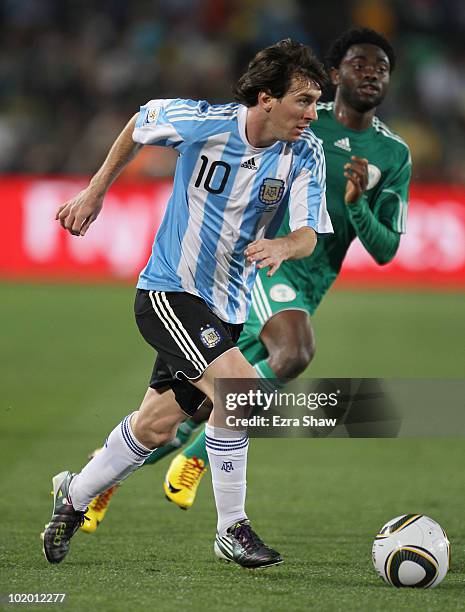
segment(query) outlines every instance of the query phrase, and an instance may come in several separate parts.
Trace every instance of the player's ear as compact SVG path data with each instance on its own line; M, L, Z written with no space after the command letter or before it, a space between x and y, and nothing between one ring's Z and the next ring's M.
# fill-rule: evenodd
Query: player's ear
M329 73L331 81L331 82L334 86L338 86L340 82L340 77L339 70L334 67L330 69Z
M275 98L268 92L264 91L260 91L258 95L258 104L265 112L269 113L272 109Z

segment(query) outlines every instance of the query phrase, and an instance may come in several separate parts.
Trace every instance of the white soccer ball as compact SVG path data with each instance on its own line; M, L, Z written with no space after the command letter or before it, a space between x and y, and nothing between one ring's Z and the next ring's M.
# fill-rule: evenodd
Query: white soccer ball
M389 584L396 587L434 588L440 584L448 572L450 561L450 544L446 533L438 523L426 516L419 514L407 514L395 518L384 525L375 539L372 550L373 564L380 577Z

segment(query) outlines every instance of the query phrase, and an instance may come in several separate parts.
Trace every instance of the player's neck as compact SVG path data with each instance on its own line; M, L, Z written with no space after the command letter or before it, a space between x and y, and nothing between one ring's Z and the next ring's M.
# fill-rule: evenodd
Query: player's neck
M341 98L336 95L334 107L334 115L337 121L346 127L350 129L361 131L371 127L373 118L375 114L376 108L374 108L366 112L360 112L347 104Z
M260 148L268 147L274 144L277 140L273 133L267 114L258 106L248 108L245 126L246 137L251 147Z

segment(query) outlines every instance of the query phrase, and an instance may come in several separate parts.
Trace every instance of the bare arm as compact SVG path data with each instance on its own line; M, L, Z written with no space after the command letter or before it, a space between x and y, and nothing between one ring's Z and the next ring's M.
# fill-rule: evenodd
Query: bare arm
M138 113L131 118L114 143L101 167L93 177L87 187L70 200L59 207L56 216L63 228L67 230L72 234L78 236L84 236L92 222L96 219L102 208L105 195L111 185L131 159L135 156L142 145L135 143L132 138Z
M291 259L299 259L311 255L316 245L317 240L315 231L309 227L302 227L284 236L276 238L271 240L267 239L262 239L252 242L244 252L249 262L258 262L256 267L260 268L269 267L268 276L272 276L278 269L283 261Z

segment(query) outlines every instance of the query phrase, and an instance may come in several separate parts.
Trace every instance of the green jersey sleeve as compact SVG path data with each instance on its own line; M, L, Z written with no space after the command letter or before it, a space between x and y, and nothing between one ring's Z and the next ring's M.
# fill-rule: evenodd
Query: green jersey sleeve
M365 248L379 265L385 264L392 260L396 253L400 242L400 234L392 230L378 220L370 209L366 199L363 195L357 202L348 206L348 213L352 224L359 239Z
M393 165L392 169L387 175L383 183L372 208L374 215L383 225L397 233L402 234L406 232L406 225L408 202L408 194L411 175L411 159L409 149L405 146L402 151L402 155L398 164Z
M411 160L409 151L407 147L403 147L401 157L398 164L392 164L392 169L388 172L376 196L370 205L365 194L355 203L347 207L350 220L356 234L366 249L378 264L385 264L392 260L398 249L400 241L400 235L406 231L406 219L408 199L408 192L411 174Z

